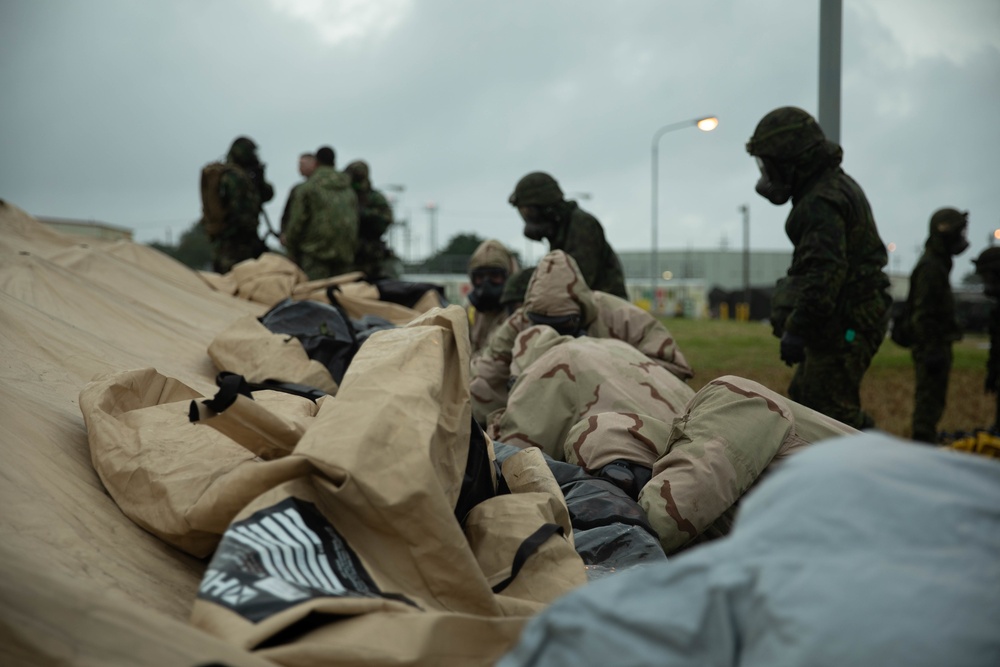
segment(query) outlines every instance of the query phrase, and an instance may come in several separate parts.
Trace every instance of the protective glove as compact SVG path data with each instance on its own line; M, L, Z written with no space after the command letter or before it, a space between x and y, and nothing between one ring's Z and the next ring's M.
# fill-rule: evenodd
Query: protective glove
M780 346L780 358L788 367L805 360L805 342L802 337L786 331L781 337Z
M996 369L989 369L984 385L984 391L988 394L996 394L1000 385L1000 375Z

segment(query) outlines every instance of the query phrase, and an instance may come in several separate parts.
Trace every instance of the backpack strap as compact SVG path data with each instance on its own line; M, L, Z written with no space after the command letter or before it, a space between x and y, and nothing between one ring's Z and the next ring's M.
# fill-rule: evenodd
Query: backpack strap
M492 591L499 594L512 582L527 560L534 553L554 534L564 534L564 529L560 525L553 523L545 523L522 542L515 554L510 576L492 587Z

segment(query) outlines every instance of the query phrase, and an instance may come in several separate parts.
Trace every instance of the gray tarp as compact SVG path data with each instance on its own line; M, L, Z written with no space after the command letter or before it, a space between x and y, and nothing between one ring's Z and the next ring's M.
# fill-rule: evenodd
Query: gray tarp
M1000 663L1000 462L974 455L934 449L870 433L824 441L791 458L757 489L746 496L732 535L662 564L643 566L571 592L529 623L518 646L499 663L499 667L730 665L772 667L779 665L842 666L986 666Z

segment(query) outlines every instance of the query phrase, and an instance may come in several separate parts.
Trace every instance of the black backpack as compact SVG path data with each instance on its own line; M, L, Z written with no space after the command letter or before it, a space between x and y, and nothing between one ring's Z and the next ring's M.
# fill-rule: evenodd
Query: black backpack
M270 332L290 335L296 337L302 345L309 358L321 362L327 369L338 386L359 346L355 331L350 319L339 307L317 301L284 299L259 319Z

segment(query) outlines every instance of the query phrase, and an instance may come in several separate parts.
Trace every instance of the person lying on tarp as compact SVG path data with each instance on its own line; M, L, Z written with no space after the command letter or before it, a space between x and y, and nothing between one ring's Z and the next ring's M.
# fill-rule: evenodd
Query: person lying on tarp
M480 356L474 361L470 386L473 414L481 424L485 424L489 413L506 405L508 396L508 383L515 339L520 332L535 324L546 324L562 334L575 335L585 334L595 338L614 338L628 343L684 381L693 376L693 371L667 328L649 313L621 298L588 288L574 260L563 251L555 250L546 255L535 270L529 283L524 303L496 330Z

